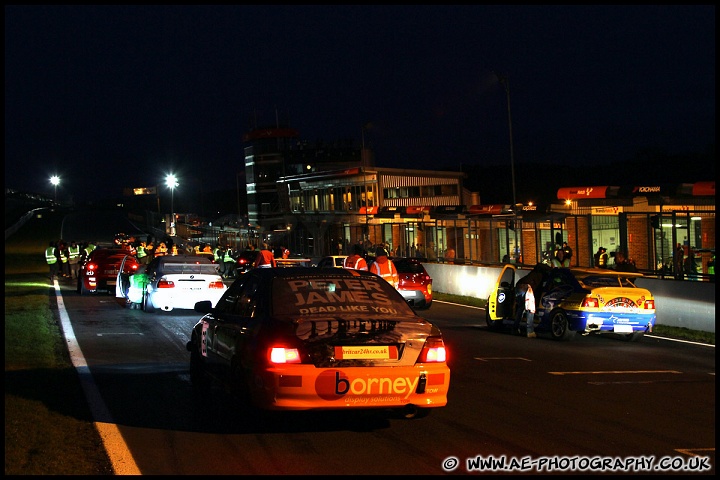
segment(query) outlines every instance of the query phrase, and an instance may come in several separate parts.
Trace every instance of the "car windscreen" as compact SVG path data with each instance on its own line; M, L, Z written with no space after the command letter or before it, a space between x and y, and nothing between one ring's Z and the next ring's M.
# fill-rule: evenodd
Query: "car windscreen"
M414 315L413 311L401 295L389 284L381 278L366 277L360 278L346 277L297 275L277 278L272 281L273 314L294 316L338 314L383 315Z

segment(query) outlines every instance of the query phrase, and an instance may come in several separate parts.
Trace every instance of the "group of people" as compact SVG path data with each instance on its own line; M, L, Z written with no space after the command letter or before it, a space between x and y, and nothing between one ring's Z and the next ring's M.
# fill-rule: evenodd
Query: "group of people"
M69 242L62 239L56 241L50 241L45 251L45 257L49 270L50 281L58 278L77 279L79 274L80 266L96 247L95 242L86 242L80 243L73 240ZM126 250L129 255L135 256L141 265L147 265L155 257L166 255L175 255L179 254L177 245L169 238L162 241L155 245L151 236L148 236L146 241L138 241L132 236L117 235L114 241L115 247ZM210 246L205 244L203 251L207 252L211 251Z
M93 243L78 244L74 239L69 243L62 239L58 241L50 241L48 246L45 251L46 262L49 267L49 276L50 280L54 280L58 278L74 279L78 278L80 262L91 252L94 247ZM89 251L87 247L92 247Z
M279 246L274 249L268 243L263 242L260 249L256 249L255 244L249 243L244 250L246 252L256 252L255 259L253 265L254 268L269 268L277 266L276 258L288 258L290 254L290 250L283 246ZM214 260L219 266L218 271L223 278L234 278L237 265L237 261L241 252L236 252L230 244L223 245L218 244L212 252L214 255Z
M626 256L625 252L619 250L614 253L614 267L611 266L609 262L610 257L607 252L606 248L601 246L595 254L594 257L594 266L597 268L611 269L612 268L617 271L630 272L637 272L638 270L634 260Z
M673 268L674 278L680 280L684 279L686 277L690 280L696 279L699 272L694 251L692 249L688 249L687 257L685 254L685 247L678 242L673 257ZM714 263L713 261L712 270L714 275Z
M393 262L388 256L387 250L381 246L377 247L375 251L375 259L369 267L364 256L365 251L360 244L353 245L352 254L345 258L343 267L347 269L370 271L383 278L397 289L399 285L399 276L396 268Z

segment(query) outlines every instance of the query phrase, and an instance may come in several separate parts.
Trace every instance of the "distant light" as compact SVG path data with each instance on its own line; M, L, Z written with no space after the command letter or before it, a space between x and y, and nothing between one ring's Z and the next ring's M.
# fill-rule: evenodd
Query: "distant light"
M169 188L174 189L174 188L179 186L178 180L176 176L174 174L170 174L166 176L166 184Z
M50 178L50 183L55 186L59 185L60 181L60 180L59 176L55 175Z

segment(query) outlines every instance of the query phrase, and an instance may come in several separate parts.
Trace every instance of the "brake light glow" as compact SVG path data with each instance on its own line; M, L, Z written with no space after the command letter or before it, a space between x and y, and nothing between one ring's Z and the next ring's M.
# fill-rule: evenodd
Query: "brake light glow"
M418 362L423 363L439 363L446 362L447 358L447 354L442 337L428 337L418 358Z
M158 281L157 289L158 288L174 288L175 286L174 282L168 280L162 279Z
M213 281L209 283L209 288L212 289L222 289L224 288L224 284L222 281L218 280L219 281Z
M88 263L86 267L87 270L93 271L97 269L98 267L98 265L94 263Z
M599 302L597 298L591 297L585 297L581 305L581 307L588 308L599 308Z
M295 363L301 363L301 360L299 352L297 348L275 347L271 347L269 350L270 362L278 364Z
M654 299L648 299L644 301L643 306L644 309L655 309L655 304Z

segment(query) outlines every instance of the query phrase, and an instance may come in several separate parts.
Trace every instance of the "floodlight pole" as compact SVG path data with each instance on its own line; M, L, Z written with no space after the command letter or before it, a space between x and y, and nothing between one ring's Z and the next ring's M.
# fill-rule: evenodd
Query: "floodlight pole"
M505 89L507 102L509 137L511 170L512 192L513 210L514 220L514 249L519 254L517 230L518 226L517 217L517 208L515 175L514 158L514 149L512 125L511 106L509 82L507 75L500 75L495 73L498 79Z

